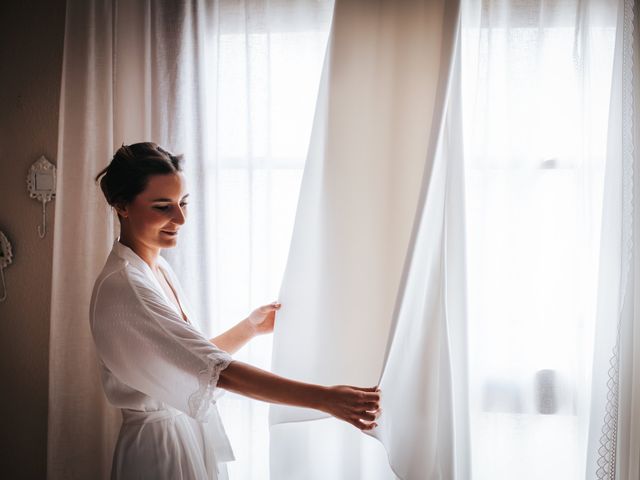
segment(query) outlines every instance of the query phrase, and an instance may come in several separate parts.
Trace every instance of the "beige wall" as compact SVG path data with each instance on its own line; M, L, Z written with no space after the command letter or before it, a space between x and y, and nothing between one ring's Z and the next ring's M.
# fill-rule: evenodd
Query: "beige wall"
M26 188L26 175L30 164L43 154L56 164L58 112L64 29L65 0L0 1L0 228L13 244L14 263L5 270L8 298L0 307L0 413L2 420L0 431L0 478L46 478L46 460L48 377L48 350L52 238L51 229L43 240L39 239L36 229L41 217L41 204L29 198ZM54 202L47 204L49 226L53 224Z

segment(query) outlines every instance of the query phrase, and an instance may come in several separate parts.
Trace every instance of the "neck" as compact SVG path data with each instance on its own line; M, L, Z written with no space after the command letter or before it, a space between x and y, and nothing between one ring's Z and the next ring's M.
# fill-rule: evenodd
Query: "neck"
M160 252L160 248L146 245L130 235L126 230L123 230L120 235L119 242L130 248L141 258L148 264L151 269L155 272L157 268L157 260Z

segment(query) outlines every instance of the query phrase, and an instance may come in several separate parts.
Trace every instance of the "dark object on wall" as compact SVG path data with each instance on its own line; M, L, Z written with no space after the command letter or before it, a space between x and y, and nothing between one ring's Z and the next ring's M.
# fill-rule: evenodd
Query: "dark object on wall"
M13 257L12 249L11 244L5 234L0 230L0 277L2 285L2 289L0 293L0 302L6 301L7 296L7 290L5 281L4 276L4 269L12 263Z
M46 234L46 203L54 199L56 195L56 167L43 155L31 165L27 178L27 187L31 198L36 199L42 203L42 224L38 226L38 233L40 238L44 238Z
M535 384L534 391L536 407L537 411L541 414L555 414L558 409L556 394L557 384L556 372L554 370L544 369L535 373Z

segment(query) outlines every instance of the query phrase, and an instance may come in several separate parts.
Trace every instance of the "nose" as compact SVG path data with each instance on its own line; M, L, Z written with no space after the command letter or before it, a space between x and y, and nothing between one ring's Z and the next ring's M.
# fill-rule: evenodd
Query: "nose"
M181 225L185 223L186 217L186 215L184 211L181 206L178 206L178 208L174 210L175 214L174 214L172 219L174 223Z

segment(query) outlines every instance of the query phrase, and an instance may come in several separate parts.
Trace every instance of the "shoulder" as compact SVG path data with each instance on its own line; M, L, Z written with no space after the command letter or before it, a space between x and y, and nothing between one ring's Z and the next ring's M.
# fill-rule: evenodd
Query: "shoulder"
M107 288L115 282L116 283L122 278L122 274L127 265L126 261L113 254L113 251L108 257L103 269L95 280L92 292L91 304L93 305L104 289Z
M149 287L148 282L143 273L134 267L126 260L112 254L109 257L103 269L95 281L92 293L90 309L90 314L92 321L96 315L107 306L111 308L116 307L131 306L131 303L139 303L140 292L148 291Z

